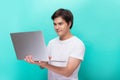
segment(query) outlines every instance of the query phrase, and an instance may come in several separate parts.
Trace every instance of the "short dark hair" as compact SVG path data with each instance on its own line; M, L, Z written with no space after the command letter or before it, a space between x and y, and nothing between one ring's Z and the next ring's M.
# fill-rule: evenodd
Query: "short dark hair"
M53 20L58 17L62 17L69 25L69 22L71 22L70 30L72 28L73 22L73 15L71 11L67 9L59 8L61 9L56 10L51 17L52 21Z

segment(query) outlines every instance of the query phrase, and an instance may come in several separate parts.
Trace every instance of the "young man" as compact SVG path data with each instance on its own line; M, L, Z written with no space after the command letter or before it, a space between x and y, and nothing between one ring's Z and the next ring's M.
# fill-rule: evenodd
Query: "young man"
M42 67L48 69L48 80L78 80L78 73L80 66L81 61L83 60L85 49L83 42L75 36L71 34L70 29L72 28L73 22L73 16L71 12L72 11L70 11L66 9L59 9L51 16L53 17L51 17L54 23L54 28L55 30L58 35L58 37L50 41L48 45L48 49L50 54L49 53L49 57L50 61L48 62L38 61L40 62L35 62L32 60L32 56L26 56L25 60L30 63L37 64Z

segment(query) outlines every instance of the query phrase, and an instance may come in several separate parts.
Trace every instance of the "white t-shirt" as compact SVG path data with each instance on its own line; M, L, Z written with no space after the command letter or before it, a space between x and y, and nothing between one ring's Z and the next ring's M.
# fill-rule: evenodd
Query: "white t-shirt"
M66 40L61 41L60 39L59 41L59 37L56 38L50 41L48 45L48 49L50 54L48 55L51 56L51 61L48 63L55 66L64 67L67 65L68 59L69 57L73 57L78 59L83 60L85 49L83 42L75 36L72 37ZM70 77L66 77L59 74L55 73L52 71L48 70L48 80L78 80L78 73L80 66L80 64Z

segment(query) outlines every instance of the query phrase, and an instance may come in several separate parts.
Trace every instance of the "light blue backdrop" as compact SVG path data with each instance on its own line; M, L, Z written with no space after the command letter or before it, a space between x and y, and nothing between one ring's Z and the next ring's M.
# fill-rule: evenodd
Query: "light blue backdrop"
M24 61L18 61L16 58L15 54L10 37L10 32L32 31L37 30L42 30L45 38L46 44L48 44L49 40L50 40L56 36L56 34L54 31L53 27L53 23L51 19L51 16L56 9L61 8L65 8L69 9L73 12L74 16L74 22L73 29L70 31L77 36L84 42L86 47L86 51L84 60L81 65L81 68L79 72L79 80L120 80L120 58L119 60L120 52L120 4L120 0L1 0L0 3L0 80L47 80L47 71L46 69L42 70L36 65L29 64Z

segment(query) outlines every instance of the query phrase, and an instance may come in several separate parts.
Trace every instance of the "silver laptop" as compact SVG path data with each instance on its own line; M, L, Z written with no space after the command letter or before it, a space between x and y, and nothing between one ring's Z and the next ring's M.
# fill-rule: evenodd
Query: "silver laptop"
M24 32L10 33L14 48L16 55L18 60L22 60L26 57L24 56L31 55L33 56L33 60L36 61L48 61L49 60L48 57L48 53L47 48L45 44L43 35L41 31L34 31L30 32Z

